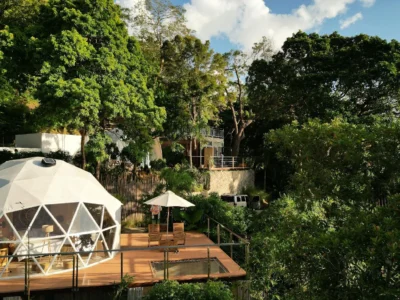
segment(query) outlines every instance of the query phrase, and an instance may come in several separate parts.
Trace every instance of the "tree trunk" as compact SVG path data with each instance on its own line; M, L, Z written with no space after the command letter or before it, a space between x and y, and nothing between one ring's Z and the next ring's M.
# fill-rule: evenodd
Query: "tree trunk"
M96 170L96 178L99 182L100 180L100 176L101 166L101 162L99 161L97 161Z
M193 168L192 152L192 142L193 140L191 136L189 142L190 143L189 148L189 156L190 164L190 168Z
M87 131L83 130L79 133L81 133L81 147L82 163L82 169L85 169L86 163L85 148L85 144L86 132Z
M239 154L241 141L243 140L244 136L244 130L240 130L237 134L237 132L234 132L233 136L232 151L232 156L238 156Z

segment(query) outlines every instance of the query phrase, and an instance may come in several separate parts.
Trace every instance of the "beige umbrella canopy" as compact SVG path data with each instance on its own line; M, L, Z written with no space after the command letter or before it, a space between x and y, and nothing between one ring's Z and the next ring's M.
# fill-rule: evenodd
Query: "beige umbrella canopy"
M164 207L168 207L167 220L167 235L168 237L169 216L169 208L172 207L188 207L195 206L195 205L188 201L177 195L171 191L168 191L163 194L145 202L145 204L150 205L156 205Z

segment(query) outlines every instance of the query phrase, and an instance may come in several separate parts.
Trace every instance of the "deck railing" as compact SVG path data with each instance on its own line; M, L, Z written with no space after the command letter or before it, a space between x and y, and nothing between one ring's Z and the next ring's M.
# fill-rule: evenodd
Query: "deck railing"
M97 254L104 253L115 253L120 255L119 266L120 264L120 280L123 281L124 276L129 274L124 272L124 253L140 251L160 251L164 253L163 266L163 277L158 279L167 280L171 278L169 272L169 265L172 261L169 260L170 251L175 251L180 249L193 248L207 248L207 273L200 275L207 275L208 280L212 276L211 271L211 263L214 258L212 256L212 249L218 247L227 253L231 258L234 261L245 270L248 269L250 253L250 242L245 238L237 234L222 224L210 217L206 216L207 220L207 237L216 243L189 245L180 245L141 247L128 247L120 249L81 251L55 252L41 253L40 257L55 256L59 257L66 256L72 257L73 267L66 272L71 271L71 290L73 294L79 291L79 255ZM39 255L36 254L25 253L18 255L19 254L12 255L0 256L0 260L5 258L9 259L22 257L25 259L24 264L24 294L26 299L30 299L30 279L31 275L30 267L34 262L29 260ZM44 274L34 274L39 276ZM247 271L246 278L249 275ZM228 239L228 242L223 241Z

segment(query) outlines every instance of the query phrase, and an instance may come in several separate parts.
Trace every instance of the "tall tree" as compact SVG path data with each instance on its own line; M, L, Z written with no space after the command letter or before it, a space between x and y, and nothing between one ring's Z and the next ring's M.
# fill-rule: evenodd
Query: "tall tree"
M185 23L186 21L184 15L185 11L182 6L172 4L171 0L142 0L137 2L137 3L131 12L131 29L140 42L146 59L151 63L156 74L160 74L162 71L164 62L161 55L161 50L163 43L167 40L172 40L175 36L180 35L184 36L192 33L192 31L186 27Z
M32 56L29 51L30 45L30 33L34 25L40 7L44 2L44 0L5 0L0 2L0 117L0 132L1 142L11 143L13 141L15 134L23 133L32 128L32 121L30 117L34 108L37 107L37 101L32 94L32 76L33 67Z
M248 81L249 97L257 114L260 118L279 119L287 123L296 120L302 123L306 122L308 118L319 118L327 121L339 115L358 122L367 120L372 114L388 114L397 111L400 82L397 70L399 62L400 44L396 41L388 42L377 37L362 35L351 37L344 37L336 33L329 35L308 34L300 32L285 41L281 52L277 53L270 61L258 60L253 63L249 72Z
M163 46L162 51L162 58L165 62L164 68L161 79L164 96L161 100L167 111L167 121L165 125L166 132L174 139L182 137L189 140L190 149L189 154L190 163L192 167L192 149L196 145L195 140L202 137L202 129L207 128L209 121L217 119L220 108L225 105L224 90L226 78L224 73L226 65L226 61L222 55L214 53L210 48L209 42L203 43L198 39L192 36L177 36L171 41L166 41Z
M272 56L272 52L271 42L265 37L258 43L254 44L251 52L249 53L239 50L233 50L224 55L228 61L227 72L227 76L229 79L228 84L225 90L226 92L227 101L231 114L233 124L232 135L232 147L231 156L239 156L240 146L242 141L245 137L245 129L254 122L254 114L249 106L245 81L251 62L257 59L262 59L267 60Z
M39 113L43 116L44 125L55 128L66 128L70 130L77 130L81 135L82 162L83 168L86 164L84 149L85 137L89 134L105 130L110 123L126 123L130 119L138 118L146 124L148 130L159 127L164 115L164 111L155 106L152 93L147 89L146 76L143 72L143 59L141 55L140 48L134 38L129 37L126 26L122 19L121 9L110 0L81 1L77 0L66 1L56 0L50 0L47 4L43 5L38 18L38 24L35 38L32 43L36 50L35 57L40 63L40 71L37 75L37 87L36 94L40 101Z

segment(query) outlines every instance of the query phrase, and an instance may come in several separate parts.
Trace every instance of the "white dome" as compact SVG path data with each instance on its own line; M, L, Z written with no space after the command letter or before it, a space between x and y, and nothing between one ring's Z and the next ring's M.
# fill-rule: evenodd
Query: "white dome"
M56 160L56 166L47 167L42 164L42 157L31 158L7 161L0 166L0 211L9 212L41 205L44 204L53 204L77 202L83 202L97 204L101 204L107 207L109 212L114 215L121 207L122 203L108 193L92 174L70 164L60 160Z
M0 251L7 251L8 255L19 255L9 260L4 267L0 264L0 279L13 277L18 274L18 262L24 259L27 254L32 255L33 263L38 265L33 270L38 270L38 274L50 274L67 270L61 260L49 255L50 266L44 265L38 261L39 257L46 256L46 253L65 252L88 252L78 254L80 261L80 267L86 267L114 256L114 253L105 250L119 248L119 238L122 203L108 193L92 174L63 161L57 160L55 166L47 166L42 163L43 157L30 158L8 161L0 166ZM90 252L99 249L104 250L103 255ZM5 272L14 268L15 272Z

